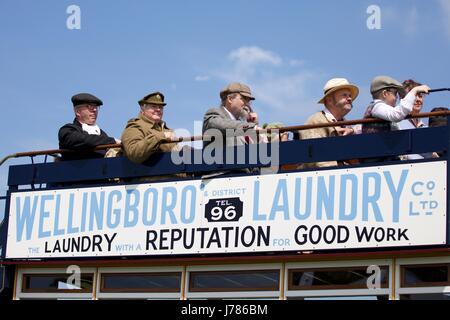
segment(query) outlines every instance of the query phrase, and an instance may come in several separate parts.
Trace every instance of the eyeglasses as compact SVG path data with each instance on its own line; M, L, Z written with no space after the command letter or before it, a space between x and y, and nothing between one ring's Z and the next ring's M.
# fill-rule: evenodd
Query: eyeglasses
M90 111L100 110L100 105L84 104L80 105L76 107L85 107Z
M399 92L395 89L386 89L386 90L395 95L399 94L397 93Z
M252 104L252 100L251 99L244 96L240 95L241 100L248 106L250 106Z
M157 109L164 110L164 106L162 105L145 104L144 104L143 103L142 107L144 110L153 109Z
M390 89L386 89L386 91L391 93L398 99L399 99L399 95L398 90L389 88Z

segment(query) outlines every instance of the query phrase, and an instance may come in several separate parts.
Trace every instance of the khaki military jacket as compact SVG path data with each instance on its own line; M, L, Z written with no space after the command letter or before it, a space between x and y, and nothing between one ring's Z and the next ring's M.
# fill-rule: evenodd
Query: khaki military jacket
M121 139L125 155L132 161L137 163L141 163L145 161L153 154L157 152L169 152L178 150L177 144L175 143L160 144L165 138L164 131L173 131L167 127L165 123L166 122L156 123L147 118L141 113L139 113L138 117L129 120L122 134Z

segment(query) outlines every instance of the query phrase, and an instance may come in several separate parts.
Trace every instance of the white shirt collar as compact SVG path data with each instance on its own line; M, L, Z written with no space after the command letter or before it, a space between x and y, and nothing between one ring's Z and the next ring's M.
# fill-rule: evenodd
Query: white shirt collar
M336 122L338 121L333 115L327 108L323 108L325 109L322 111L327 119L331 122ZM345 121L344 117L342 120L343 121Z
M100 129L98 125L90 125L83 123L81 123L82 127L82 130L86 132L91 135L100 135L101 133Z
M237 120L235 116L224 106L222 106L231 118L231 119L236 120Z

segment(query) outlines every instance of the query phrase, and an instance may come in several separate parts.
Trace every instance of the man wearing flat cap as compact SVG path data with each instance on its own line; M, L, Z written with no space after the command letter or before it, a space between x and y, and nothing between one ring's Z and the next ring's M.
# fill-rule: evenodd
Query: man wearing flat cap
M120 143L121 141L107 135L96 123L100 106L104 105L100 99L93 95L88 93L80 93L73 96L71 99L73 105L75 116L73 123L69 123L60 128L58 133L59 143L59 149L65 149L76 150L76 153L63 153L62 160L74 160L105 157L105 150L93 151L92 149L99 145L103 145Z
M310 125L336 122L345 120L345 116L351 111L353 106L352 104L359 94L359 90L357 86L350 84L348 80L344 78L333 78L328 81L323 88L324 94L318 103L323 104L325 108L309 117L305 124ZM311 139L338 136L346 136L354 133L354 129L350 127L345 127L337 126L335 127L329 127L306 130L300 130L298 133L300 139ZM337 161L326 161L328 162L308 163L303 165L303 167L327 167L340 165Z
M244 132L250 129L261 129L258 125L258 114L252 111L251 102L256 99L252 95L250 88L246 85L241 83L234 82L229 84L220 91L221 105L219 108L210 108L205 114L203 120L203 135L214 137L218 131L225 140L223 145L228 146L242 145L252 141L244 136L237 136L229 133L238 132ZM204 140L204 147L208 146L212 141Z
M405 95L403 85L398 81L388 76L377 76L372 81L370 89L373 99L367 108L364 117L366 118L373 117L385 120L387 122L381 123L371 123L363 124L362 129L362 133L370 133L390 131L399 129L398 123L404 119L411 113L416 100L423 93L428 93L429 87L425 85L420 85L413 88ZM404 96L404 99L399 99L399 96Z
M136 163L142 163L147 160L150 156L156 152L169 152L177 148L177 143L161 143L175 138L174 132L166 126L166 123L162 120L165 106L164 95L159 92L153 92L144 97L138 102L140 106L140 111L137 117L129 120L122 134L121 139L125 155L132 161Z
M367 108L365 112L364 118L378 118L386 121L379 123L365 123L362 127L362 133L372 133L387 132L395 130L399 130L399 122L406 118L413 110L416 99L423 93L428 93L429 87L425 85L420 85L413 88L405 95L405 91L403 86L400 82L393 78L388 76L377 76L372 81L370 89L373 99ZM386 156L388 157L367 158L362 160L363 163L368 163L400 160L399 156ZM399 99L400 95L405 98Z

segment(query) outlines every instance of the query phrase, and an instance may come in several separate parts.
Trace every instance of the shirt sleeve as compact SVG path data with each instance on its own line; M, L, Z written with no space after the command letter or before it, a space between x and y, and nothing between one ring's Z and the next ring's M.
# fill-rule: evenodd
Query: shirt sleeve
M216 109L211 109L207 111L204 117L204 129L205 131L209 129L215 129L220 130L224 135L227 129L240 130L247 130L255 127L257 123L245 122L239 120L227 119L222 116Z
M374 117L388 121L393 122L398 122L402 120L411 113L415 100L415 96L413 92L409 92L405 97L406 98L401 99L399 105L393 107L383 102L376 103L372 110L371 115Z

